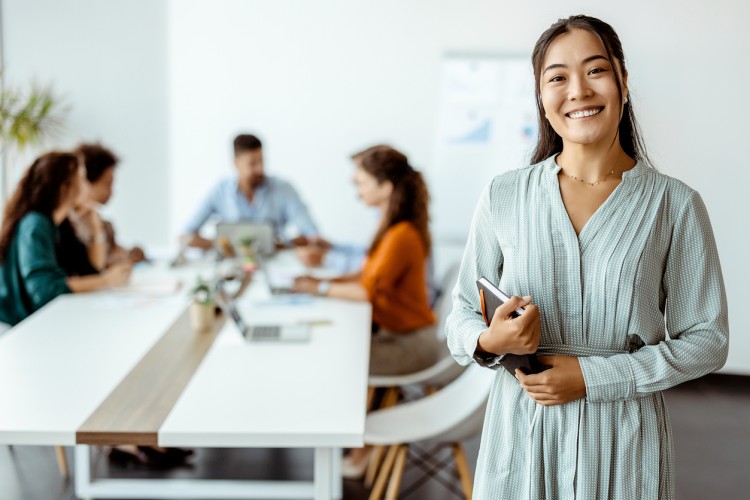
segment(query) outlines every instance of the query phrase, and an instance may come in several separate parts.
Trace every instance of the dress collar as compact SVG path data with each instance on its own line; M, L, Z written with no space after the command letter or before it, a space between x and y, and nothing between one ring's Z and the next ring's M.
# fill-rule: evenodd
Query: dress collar
M642 161L638 160L634 167L622 173L623 182L625 180L637 178L645 173L647 168ZM556 158L559 153L555 153L541 163L547 171L549 171L550 175L556 175L560 172L561 168L556 162Z

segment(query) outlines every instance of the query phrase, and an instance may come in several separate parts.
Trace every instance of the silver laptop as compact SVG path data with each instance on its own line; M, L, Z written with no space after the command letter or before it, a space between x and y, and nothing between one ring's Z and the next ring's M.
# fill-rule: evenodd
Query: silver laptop
M269 269L268 263L264 256L258 255L256 258L256 263L259 269L265 276L271 295L285 295L294 294L295 292L292 287L293 283L287 279L279 280L277 276Z
M219 305L231 319L246 341L259 342L305 342L309 340L310 336L310 325L306 323L285 325L271 324L247 325L238 312L235 301L224 291L223 284L223 280L218 280L215 286Z
M236 255L242 256L242 247L249 244L255 252L260 255L272 255L275 251L274 231L273 227L270 223L254 221L241 221L237 222L218 222L216 228L216 242L217 250L224 255L227 253L228 248Z

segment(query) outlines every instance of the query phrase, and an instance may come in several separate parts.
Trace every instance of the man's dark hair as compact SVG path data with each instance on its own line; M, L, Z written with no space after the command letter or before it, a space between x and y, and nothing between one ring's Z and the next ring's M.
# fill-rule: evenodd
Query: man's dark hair
M262 148L262 144L260 140L255 136L250 134L239 134L234 140L234 155L236 156L243 152L250 151L258 150Z
M110 150L98 143L82 143L74 150L74 154L80 157L84 163L86 170L86 175L89 182L96 182L108 168L115 167L120 159Z

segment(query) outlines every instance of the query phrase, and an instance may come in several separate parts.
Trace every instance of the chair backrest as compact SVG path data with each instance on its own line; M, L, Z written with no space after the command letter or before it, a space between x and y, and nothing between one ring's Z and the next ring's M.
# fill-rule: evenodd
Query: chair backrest
M365 441L370 444L408 443L422 441L442 441L446 442L464 439L481 431L482 418L492 382L497 374L493 371L474 364L468 367L460 376L448 385L429 396L382 410L378 410L368 415L367 420Z

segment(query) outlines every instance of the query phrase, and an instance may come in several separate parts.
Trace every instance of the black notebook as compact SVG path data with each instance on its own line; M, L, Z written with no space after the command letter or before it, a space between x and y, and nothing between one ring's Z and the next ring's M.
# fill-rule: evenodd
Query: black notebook
M483 277L476 281L479 292L481 311L486 324L489 326L496 309L509 300L508 296L488 280ZM500 359L500 364L515 377L515 371L517 367L527 374L532 374L541 372L550 367L539 362L535 354L522 355L514 354L506 354ZM517 317L523 313L524 309L519 307L512 313L512 317Z

